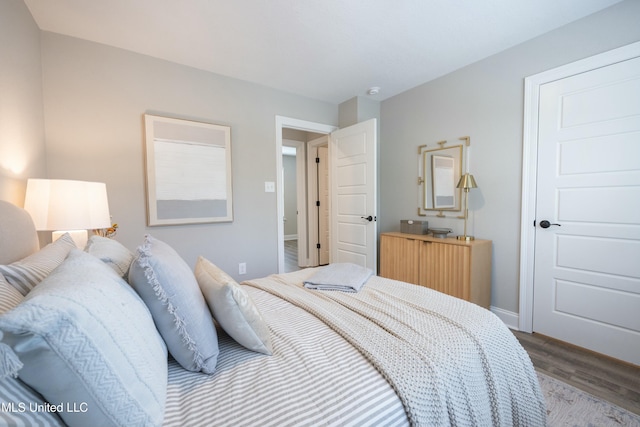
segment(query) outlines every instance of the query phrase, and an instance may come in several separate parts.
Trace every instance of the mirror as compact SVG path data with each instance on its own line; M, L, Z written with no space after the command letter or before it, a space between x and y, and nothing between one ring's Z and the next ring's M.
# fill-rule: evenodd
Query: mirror
M457 146L446 147L429 150L423 152L423 210L448 211L461 211L461 190L456 187L462 173L463 145L455 145Z

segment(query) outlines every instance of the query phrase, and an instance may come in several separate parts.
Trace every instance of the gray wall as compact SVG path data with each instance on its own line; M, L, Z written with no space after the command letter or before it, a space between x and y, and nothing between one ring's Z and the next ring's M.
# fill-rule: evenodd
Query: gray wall
M147 232L172 244L192 266L198 255L205 255L237 278L258 277L277 271L276 193L264 193L264 181L276 181L275 116L279 115L334 125L338 124L339 107L117 49L50 33L40 33L22 0L0 1L0 198L22 204L26 177L68 178L106 181L113 219L120 224L118 240L133 249ZM417 207L417 146L470 134L473 152L471 168L481 187L471 193L470 234L494 240L492 304L501 309L517 313L523 94L523 77L639 40L640 1L630 0L380 103L380 194L379 227L381 231L398 230L400 219L415 218ZM146 222L143 157L143 117L145 112L224 124L232 127L233 184L235 221L231 223L147 228ZM461 234L462 222L457 220L441 223L431 218L433 225L452 226ZM237 277L237 262L247 262L248 275Z
M198 256L203 255L238 279L260 277L277 271L276 194L264 192L264 181L276 181L275 115L335 125L338 119L338 106L297 96L122 50L45 31L42 35L42 57L48 174L50 178L106 181L112 218L120 225L117 239L131 249L139 245L146 232L172 245L192 267ZM231 126L232 146L234 221L230 223L153 227L146 227L143 144L143 116L144 112L216 123ZM238 262L247 262L247 275L238 276Z
M22 206L27 178L39 178L46 177L46 155L44 141L43 101L41 78L40 32L23 1L13 0L2 0L0 6L0 199Z
M399 220L416 218L418 202L417 177L418 160L417 147L423 144L433 145L444 139L454 142L461 136L470 136L472 151L470 168L480 188L470 191L469 234L493 241L492 305L512 313L518 312L521 179L524 84L524 77L640 40L640 1L629 0L573 23L382 102L381 113L380 230L385 231L399 230ZM457 234L462 234L463 222L459 220L445 220L429 217L429 225L453 227Z

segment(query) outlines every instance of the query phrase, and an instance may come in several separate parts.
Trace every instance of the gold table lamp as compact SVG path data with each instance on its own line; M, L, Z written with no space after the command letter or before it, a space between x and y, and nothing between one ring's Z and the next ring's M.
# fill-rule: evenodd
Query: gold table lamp
M464 190L465 196L465 201L464 224L464 235L457 236L457 240L462 240L469 241L474 240L474 237L467 235L468 204L468 194L471 188L477 188L476 182L472 174L466 173L461 176L459 181L456 187Z

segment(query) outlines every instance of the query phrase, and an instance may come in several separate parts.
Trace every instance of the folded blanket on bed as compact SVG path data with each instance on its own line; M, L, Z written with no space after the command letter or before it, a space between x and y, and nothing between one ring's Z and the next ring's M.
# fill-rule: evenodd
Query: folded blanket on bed
M500 426L537 427L547 425L545 404L533 366L526 352L499 318L487 310L462 300L419 286L374 276L360 293L329 292L325 293L304 291L302 284L318 269L307 269L297 272L244 282L244 284L272 293L308 311L323 321L360 351L382 374L396 391L405 408L410 424L414 426Z
M373 273L371 269L350 263L334 263L320 269L310 277L304 281L304 287L308 289L331 291L358 292L371 276Z

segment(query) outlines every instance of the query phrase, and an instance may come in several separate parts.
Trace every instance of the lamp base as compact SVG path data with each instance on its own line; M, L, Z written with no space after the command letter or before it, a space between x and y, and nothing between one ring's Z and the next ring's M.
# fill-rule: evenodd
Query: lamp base
M76 245L79 249L84 249L88 241L88 234L87 230L68 230L64 231L52 231L52 241L56 241L59 238L66 233L69 233L72 239Z
M473 236L462 235L458 235L460 236L457 236L457 240L471 241L475 239L474 238Z

